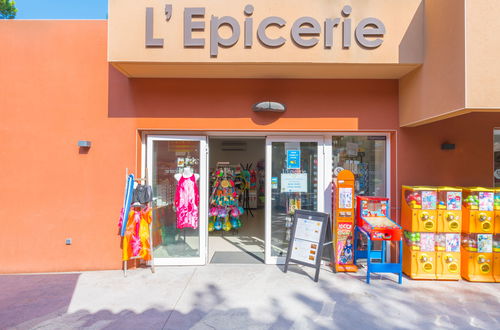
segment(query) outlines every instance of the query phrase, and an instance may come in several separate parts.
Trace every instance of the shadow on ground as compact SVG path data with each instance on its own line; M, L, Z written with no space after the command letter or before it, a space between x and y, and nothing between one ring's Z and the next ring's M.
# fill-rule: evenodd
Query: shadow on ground
M330 274L323 269L318 284L307 278L311 270L292 265L288 274L280 274L267 267L256 268L256 274L266 273L271 275L272 286L266 286L265 281L237 284L246 287L228 286L209 277L206 282L193 284L192 290L186 290L170 308L167 302L160 301L160 306L143 304L145 310L136 310L132 307L120 309L118 304L108 303L109 309L83 310L68 311L80 274L52 275L0 276L0 328L27 329L39 328L54 329L81 328L104 329L342 329L388 329L465 329L469 328L500 329L499 295L495 285L457 282L410 282L400 285L384 276L374 275L370 286L348 274ZM234 268L216 268L227 271L223 274L230 281L236 281L237 276L227 272ZM96 283L107 290L108 297L113 294L115 287L109 288L104 283ZM255 302L251 297L260 297ZM255 291L253 296L248 290ZM136 290L142 290L139 284Z

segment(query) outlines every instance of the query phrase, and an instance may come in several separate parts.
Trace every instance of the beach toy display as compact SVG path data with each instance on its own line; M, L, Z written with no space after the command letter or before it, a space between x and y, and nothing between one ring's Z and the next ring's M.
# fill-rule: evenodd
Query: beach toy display
M223 230L227 232L234 229L235 230L240 228L242 224L239 218L244 212L245 210L238 205L239 201L239 196L237 187L235 182L237 179L238 173L229 168L220 168L212 173L212 192L210 196L209 219L208 229L210 232Z

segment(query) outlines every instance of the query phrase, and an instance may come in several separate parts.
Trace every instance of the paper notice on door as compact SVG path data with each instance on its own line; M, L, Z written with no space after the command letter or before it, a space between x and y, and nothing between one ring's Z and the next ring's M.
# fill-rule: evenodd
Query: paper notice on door
M308 192L307 181L307 173L281 173L281 192Z

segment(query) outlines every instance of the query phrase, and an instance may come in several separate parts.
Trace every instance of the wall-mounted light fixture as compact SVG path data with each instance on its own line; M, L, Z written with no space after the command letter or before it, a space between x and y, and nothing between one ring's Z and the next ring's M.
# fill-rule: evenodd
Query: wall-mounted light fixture
M254 104L251 109L255 112L285 112L287 107L283 104L278 102L267 101L263 101L265 102L261 102Z
M79 141L78 142L78 147L83 148L90 148L91 146L91 141L81 140Z
M444 150L454 150L455 148L455 144L450 143L446 142L441 144L441 149Z

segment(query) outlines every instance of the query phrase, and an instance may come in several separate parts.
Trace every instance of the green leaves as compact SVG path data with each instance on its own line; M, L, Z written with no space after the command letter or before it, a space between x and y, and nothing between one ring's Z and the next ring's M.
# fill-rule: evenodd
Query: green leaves
M0 19L14 19L17 13L17 9L15 6L15 1L11 0L0 0Z

